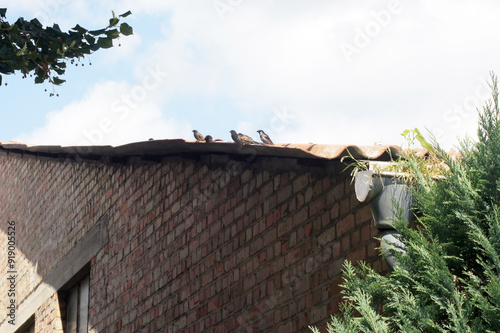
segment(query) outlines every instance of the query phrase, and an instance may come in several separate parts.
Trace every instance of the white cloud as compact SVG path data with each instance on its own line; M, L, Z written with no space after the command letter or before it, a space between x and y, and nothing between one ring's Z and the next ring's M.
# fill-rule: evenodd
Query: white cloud
M74 102L60 110L48 114L45 125L31 133L21 135L15 140L23 142L41 144L72 145L118 145L138 141L144 141L150 138L161 139L178 137L190 128L187 122L173 118L165 117L160 110L158 98L147 98L149 91L138 84L134 86L124 82L117 82L109 81L96 84L80 101Z
M363 1L350 4L327 1L308 2L218 1L154 1L96 2L53 0L66 2L67 8L78 9L85 21L97 12L100 20L110 7L129 9L133 11L134 28L139 37L130 45L130 69L139 81L143 72L152 64L161 64L169 71L168 88L153 91L141 105L142 127L156 130L159 118L165 133L188 135L191 120L182 117L196 117L201 110L186 113L167 108L169 99L183 95L203 97L221 96L234 101L237 110L221 110L220 118L234 118L234 128L239 127L251 134L260 127L271 127L272 111L277 105L284 105L298 117L284 131L276 131L277 141L370 144L377 142L401 144L399 133L406 128L426 127L446 133L449 147L455 143L454 137L475 129L474 116L466 117L458 113L448 113L449 109L473 96L481 78L487 78L489 70L498 69L499 43L494 43L499 26L500 5L489 0L479 7L474 1L400 1L402 10L390 17L387 25L372 31L365 45L356 44L356 35L377 24L374 14L388 10L390 1ZM77 110L98 108L116 98L99 94L97 87L87 97L50 116L48 124L86 122ZM143 18L158 20L157 29L165 32L163 37L149 44L145 42L146 31L141 30ZM116 141L128 134L128 142L136 138L129 126L132 121L116 127ZM341 43L350 43L358 49L349 63L345 58L340 47ZM134 87L132 83L108 83L123 92ZM231 7L219 13L213 4L222 2ZM49 137L51 132L46 128L37 132L38 138ZM171 112L178 112L176 121L163 120L172 118ZM73 130L64 135L74 136ZM185 124L170 128L172 124ZM97 126L95 122L86 126Z

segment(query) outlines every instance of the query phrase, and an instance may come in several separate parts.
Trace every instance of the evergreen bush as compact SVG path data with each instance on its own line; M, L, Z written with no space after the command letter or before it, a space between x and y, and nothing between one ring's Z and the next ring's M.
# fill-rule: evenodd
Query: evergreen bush
M479 113L477 143L467 138L460 143L458 156L450 156L433 140L435 148L432 153L445 162L444 177L439 180L422 171L421 162L417 156L407 156L414 178L414 191L418 216L417 226L410 228L403 219L394 220L394 227L399 232L404 248L387 250L397 259L394 271L386 275L379 274L362 261L355 266L349 262L345 262L343 270L344 282L342 286L344 295L339 314L333 316L327 327L328 333L339 332L500 332L500 109L498 95L497 77L491 73L492 97ZM313 332L320 333L316 327L310 327Z

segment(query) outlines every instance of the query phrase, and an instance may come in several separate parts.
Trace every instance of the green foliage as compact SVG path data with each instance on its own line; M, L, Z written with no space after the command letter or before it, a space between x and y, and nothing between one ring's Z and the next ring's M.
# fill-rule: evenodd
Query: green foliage
M430 153L434 153L434 149L431 143L428 142L417 128L416 128L412 130L406 129L401 135L406 138L410 145L414 144L416 140L417 141L418 141L423 148L427 149Z
M358 171L372 170L379 174L386 173L391 173L408 183L412 183L414 178L418 176L429 176L435 179L441 179L448 172L448 168L444 160L435 153L435 148L428 142L417 128L411 130L407 129L401 134L405 139L408 147L402 149L407 153L397 153L394 157L389 148L387 151L390 156L391 162L376 163L378 162L360 160L356 159L348 148L346 154L339 160L347 165L343 171L351 169L352 182L355 178ZM428 156L423 157L415 150L410 148L417 142L425 149L429 152ZM418 175L412 169L419 169Z
M419 167L419 157L407 156L415 180L414 189L419 215L417 227L410 228L403 219L394 220L394 227L400 234L399 239L404 245L404 249L387 249L396 258L396 264L392 273L382 276L364 263L360 263L355 267L347 261L344 267L344 300L341 306L341 314L334 316L326 329L331 332L500 332L500 110L498 100L497 78L492 74L492 99L484 107L479 116L478 143L467 139L461 143L460 154L454 157L442 150L437 143L433 142L433 152L447 164L446 175L438 181Z
M118 26L120 19L128 16L132 13L129 11L116 17L114 11L108 25L103 29L90 31L78 25L67 32L63 32L56 23L51 27L45 27L35 18L29 21L21 17L13 24L9 24L6 20L6 8L0 8L0 73L5 74L22 73L23 77L33 74L35 83L41 83L47 80L57 86L66 81L58 78L65 73L67 59L73 61L90 54L102 48L109 48L113 46L113 40L118 38L122 35L127 36L133 34L133 29L126 23L122 23ZM0 86L3 78L0 74Z

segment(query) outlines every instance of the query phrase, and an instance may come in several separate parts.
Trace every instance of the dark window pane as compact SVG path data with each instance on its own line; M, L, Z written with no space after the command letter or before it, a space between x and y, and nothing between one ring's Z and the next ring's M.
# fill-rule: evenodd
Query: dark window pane
M78 311L78 285L77 285L69 291L67 299L67 333L77 333Z
M88 318L89 296L89 276L85 277L79 284L79 304L78 309L79 307L78 316L78 333L88 333Z

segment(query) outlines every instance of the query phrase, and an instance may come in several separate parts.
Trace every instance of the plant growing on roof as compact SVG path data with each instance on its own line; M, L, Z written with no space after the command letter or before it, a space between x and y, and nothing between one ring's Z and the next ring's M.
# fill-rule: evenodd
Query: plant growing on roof
M478 142L466 139L460 143L460 158L456 159L450 156L436 144L433 152L449 166L445 176L438 182L429 174L419 168L411 155L409 161L415 175L414 192L417 208L421 213L418 227L411 229L401 217L395 219L394 226L401 235L399 239L404 245L405 251L389 250L397 259L393 272L385 276L378 273L364 263L359 263L356 267L347 261L344 266L344 300L341 306L341 314L333 317L327 328L329 333L336 332L500 332L500 109L498 95L497 76L491 75L492 98L479 113ZM313 332L319 332L316 328L311 327Z
M344 170L351 169L351 174L353 181L357 173L361 171L373 170L375 175L391 175L396 178L401 178L407 181L411 181L416 175L414 171L415 167L419 169L421 173L430 175L435 178L439 179L445 174L448 169L444 160L435 152L435 148L428 142L417 128L412 129L407 129L400 134L405 138L406 146L395 156L393 156L391 150L387 149L390 158L390 162L363 161L355 158L347 148L347 154L341 158L341 163L349 159L349 163ZM411 148L418 142L428 153L422 155L420 150Z

